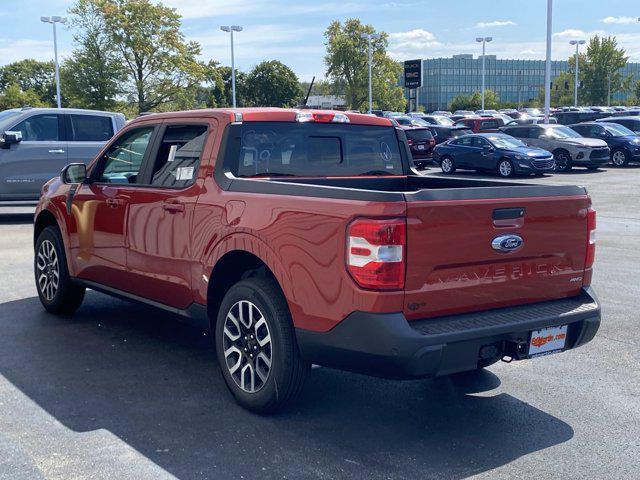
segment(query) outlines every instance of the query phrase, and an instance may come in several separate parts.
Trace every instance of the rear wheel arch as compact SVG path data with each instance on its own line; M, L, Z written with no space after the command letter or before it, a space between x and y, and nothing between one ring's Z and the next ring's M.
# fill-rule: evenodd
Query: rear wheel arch
M212 268L209 278L207 292L207 310L209 321L211 324L212 332L215 331L215 324L220 306L224 297L231 287L242 280L255 277L272 279L278 287L284 298L287 298L281 283L276 274L268 264L258 256L251 252L246 250L230 250L220 257Z

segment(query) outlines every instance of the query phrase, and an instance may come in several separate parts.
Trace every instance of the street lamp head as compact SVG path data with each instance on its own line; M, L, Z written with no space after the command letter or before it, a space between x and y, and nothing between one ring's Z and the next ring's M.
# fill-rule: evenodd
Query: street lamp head
M56 16L52 16L51 18L52 22L56 23L60 23L64 24L67 22L67 18L66 17Z
M233 25L230 27L232 31L234 31L239 32L243 30L243 27L237 25Z
M570 45L576 45L578 42L576 40L572 40L568 43L570 43Z
M584 40L580 40L577 42L581 45L585 44L587 42Z
M494 39L491 37L485 37L485 41L488 42L490 42Z
M224 31L225 32L229 32L231 31L231 27L227 26L220 26L220 30Z
M476 42L480 43L483 42L483 37L477 37L476 40Z
M52 23L51 17L43 16L41 16L40 19L42 22L47 23Z

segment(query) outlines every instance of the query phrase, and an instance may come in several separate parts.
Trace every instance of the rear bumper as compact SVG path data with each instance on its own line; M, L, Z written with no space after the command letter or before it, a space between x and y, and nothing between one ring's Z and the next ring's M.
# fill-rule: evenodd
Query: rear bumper
M377 376L392 378L408 378L436 376L477 369L480 362L508 356L518 359L526 358L530 331L546 327L568 325L565 350L576 348L593 339L600 325L601 309L593 290L587 286L577 297L473 313L408 322L402 313L390 313L380 314L355 311L329 332L321 333L296 329L297 340L303 357L315 364Z

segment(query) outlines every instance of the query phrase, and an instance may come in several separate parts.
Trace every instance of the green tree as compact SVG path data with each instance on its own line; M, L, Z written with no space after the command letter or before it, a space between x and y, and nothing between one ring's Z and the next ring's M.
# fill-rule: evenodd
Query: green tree
M476 110L481 109L482 101L481 92L477 91L472 94L473 95L467 96L461 95L454 97L450 104L449 108L454 111L457 110ZM494 109L501 108L500 100L497 94L493 90L487 89L485 91L485 109Z
M74 7L69 10L71 17L71 25L75 32L73 37L77 48L73 52L70 58L64 62L61 71L61 84L63 91L62 97L66 99L69 106L102 110L114 110L118 104L116 98L123 91L121 87L125 80L126 71L118 57L118 52L112 43L106 31L105 20L101 6L92 0L78 0Z
M292 107L298 104L302 95L302 91L298 80L294 72L288 67L282 63L276 60L264 61L255 66L250 72L247 77L247 83L251 85L250 96L250 102L254 106Z
M551 106L554 107L568 106L574 104L574 85L575 73L571 71L571 64L568 72L562 72L552 80L551 87ZM538 100L543 106L545 93L544 88L541 88L538 95ZM582 89L580 89L579 96L580 103L584 103L584 99L581 97L582 93Z
M580 64L580 69L583 73L583 88L581 92L581 96L587 104L598 105L606 104L608 96L609 80L610 78L611 95L617 92L630 90L630 77L623 77L620 71L626 64L628 59L623 48L618 48L615 37L601 37L597 35L590 39L584 62Z
M376 33L374 28L369 25L364 25L357 19L347 19L344 24L338 21L333 21L325 32L327 51L325 58L325 62L329 79L335 82L341 82L345 84L345 97L347 108L358 110L363 109L367 106L368 96L368 42L366 38L362 38L362 34L371 34ZM374 107L389 110L404 110L406 105L403 89L397 84L402 72L402 66L390 58L386 51L388 44L388 35L380 31L380 36L372 40L372 83Z
M25 91L16 83L11 83L3 89L0 95L0 111L12 108L19 108L28 106L33 107L45 107L50 105L44 102L43 103L39 96L35 91L30 89Z
M17 85L19 90L24 93L31 92L29 95L33 99L32 94L36 96L39 104L46 106L55 106L55 84L54 65L53 61L43 62L31 59L25 59L4 66L0 68L0 91L4 91L11 85ZM12 94L16 92L14 87Z
M135 105L138 112L155 110L174 101L184 102L185 91L195 94L197 85L203 80L204 66L196 60L201 51L199 45L194 42L186 42L180 28L181 24L180 17L174 10L159 4L153 4L148 0L86 0L96 7L101 14L107 36L125 70L125 80L121 86L124 94Z
M212 61L207 66L205 76L205 80L209 86L208 89L212 106L224 107L228 107L232 105L232 92L231 67L219 66L216 62ZM249 89L247 83L247 76L244 72L236 71L236 102L239 107L248 106L250 102L249 96Z

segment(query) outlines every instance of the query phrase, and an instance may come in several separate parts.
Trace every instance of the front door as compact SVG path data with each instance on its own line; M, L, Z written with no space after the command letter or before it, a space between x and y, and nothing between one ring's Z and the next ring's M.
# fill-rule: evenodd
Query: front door
M123 133L107 150L98 161L90 173L88 182L80 186L74 196L71 208L76 231L71 235L72 241L71 247L75 265L76 275L80 278L124 290L128 289L130 282L126 269L126 254L125 243L126 225L130 201L135 195L143 162L149 151L155 127L147 126L130 129Z
M194 119L188 123L166 123L161 129L144 173L144 184L130 200L127 224L127 264L132 277L131 290L136 295L184 310L193 302L192 285L193 257L191 249L191 225L195 205L204 181L204 174L200 175L201 158L207 158L216 133L216 121L211 119L204 119L200 122Z
M22 141L0 151L0 177L2 184L0 191L0 198L13 199L37 199L44 183L58 175L64 166L68 163L67 152L67 143L64 139L64 131L63 116L53 113L31 115L8 130L22 132Z

